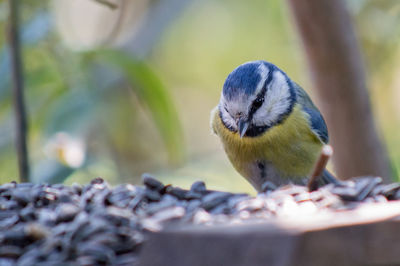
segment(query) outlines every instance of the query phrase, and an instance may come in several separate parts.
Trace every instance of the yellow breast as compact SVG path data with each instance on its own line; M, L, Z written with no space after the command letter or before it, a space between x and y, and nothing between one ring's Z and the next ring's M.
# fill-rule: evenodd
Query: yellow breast
M322 142L314 133L310 128L307 114L303 112L300 105L296 104L292 112L281 124L274 126L261 135L256 137L248 137L240 138L237 132L233 132L227 129L223 124L220 118L218 108L214 109L212 116L212 127L214 131L220 138L224 148L231 162L238 172L251 181L253 173L249 170L249 166L256 163L261 160L267 162L275 168L283 178L288 178L305 177L309 175L322 147Z

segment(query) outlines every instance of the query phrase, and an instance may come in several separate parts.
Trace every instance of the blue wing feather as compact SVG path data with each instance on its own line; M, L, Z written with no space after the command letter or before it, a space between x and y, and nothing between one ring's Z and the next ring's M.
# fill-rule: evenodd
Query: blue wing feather
M320 138L325 144L328 143L329 139L326 125L324 120L322 116L318 110L305 107L302 109L311 116L310 117L311 126L313 130Z
M325 144L328 143L329 139L327 127L325 122L321 114L317 108L304 90L298 85L294 83L294 87L297 95L297 102L301 105L303 109L310 117L311 128L316 134Z

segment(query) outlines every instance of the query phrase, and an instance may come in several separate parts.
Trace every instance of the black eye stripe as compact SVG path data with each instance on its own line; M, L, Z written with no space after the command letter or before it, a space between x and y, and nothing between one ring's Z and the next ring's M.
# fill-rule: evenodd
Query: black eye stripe
M271 69L266 80L265 81L261 91L258 94L256 98L253 102L249 113L249 117L251 118L254 114L262 105L264 101L267 90L268 85L272 82L274 71L272 70Z
M270 82L271 80L269 77L265 82L263 87L261 91L258 94L256 98L252 103L249 113L249 118L251 118L254 114L262 105L264 101L265 96L267 91L267 86Z

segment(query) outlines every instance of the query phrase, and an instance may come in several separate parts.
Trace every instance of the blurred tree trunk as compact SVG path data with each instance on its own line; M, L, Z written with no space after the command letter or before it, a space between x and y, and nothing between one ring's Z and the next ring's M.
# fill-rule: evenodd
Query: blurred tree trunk
M381 176L387 181L391 180L390 164L386 150L379 138L374 121L366 84L365 70L350 16L343 0L288 0L289 5L301 40L305 51L318 104L327 122L330 135L330 141L334 149L333 161L336 173L341 179L362 175L376 175Z
M17 151L20 182L29 182L29 164L28 159L27 136L28 127L27 126L27 119L24 98L24 90L23 75L20 40L19 35L19 8L20 0L8 0L9 8L9 14L8 37L10 51L13 92L15 116L16 131L16 145Z

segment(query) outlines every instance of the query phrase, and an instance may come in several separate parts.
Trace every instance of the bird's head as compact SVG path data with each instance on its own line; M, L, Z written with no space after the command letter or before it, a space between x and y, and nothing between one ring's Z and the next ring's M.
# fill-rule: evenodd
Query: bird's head
M292 110L296 99L296 95L292 83L285 73L274 65L264 61L253 61L242 64L229 74L224 84L219 105L220 116L225 126L231 131L236 132L242 137L254 137L263 133L273 126L281 123Z

